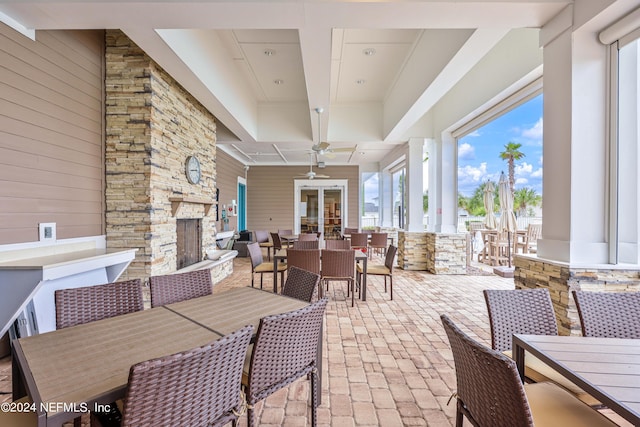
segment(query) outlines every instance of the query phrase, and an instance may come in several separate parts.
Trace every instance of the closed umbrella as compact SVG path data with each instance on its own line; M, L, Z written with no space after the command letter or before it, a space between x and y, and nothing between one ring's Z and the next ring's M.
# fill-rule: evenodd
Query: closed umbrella
M513 209L513 198L511 192L509 183L503 171L498 184L499 197L501 214L498 226L498 231L502 232L506 231L508 238L507 244L508 258L508 266L511 267L511 261L510 257L511 247L510 239L511 233L515 232L517 228L517 221Z
M494 212L494 195L495 189L493 184L491 181L487 181L484 189L484 193L483 200L486 213L484 224L487 229L494 229L497 227L497 223L496 218Z

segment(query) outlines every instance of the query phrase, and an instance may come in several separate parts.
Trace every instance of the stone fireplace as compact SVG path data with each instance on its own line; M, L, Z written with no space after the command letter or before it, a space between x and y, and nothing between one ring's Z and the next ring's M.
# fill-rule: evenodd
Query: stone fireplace
M140 278L144 280L152 275L168 274L180 269L186 254L189 262L202 260L207 250L215 245L216 228L215 213L216 173L216 120L208 111L125 35L119 30L107 30L105 37L106 138L105 159L106 189L106 234L108 248L127 249L138 248L137 254L123 278ZM186 177L185 164L187 156L197 156L201 166L202 178L197 184L191 183ZM185 226L199 229L193 234L185 235Z

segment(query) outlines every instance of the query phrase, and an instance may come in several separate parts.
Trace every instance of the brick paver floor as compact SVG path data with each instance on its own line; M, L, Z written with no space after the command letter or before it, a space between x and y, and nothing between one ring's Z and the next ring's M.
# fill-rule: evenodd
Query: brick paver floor
M357 301L354 308L346 297L346 284L331 282L328 294L330 300L326 314L324 343L322 404L318 409L319 426L345 427L356 426L427 426L448 427L454 425L455 401L448 402L455 387L455 375L452 357L446 336L439 319L440 314L446 313L474 337L490 346L489 324L482 289L514 289L513 280L491 275L448 276L394 269L394 301L389 301L389 294L384 292L383 277L369 276L367 302ZM260 426L307 426L309 414L309 381L303 379L276 393L256 406ZM248 258L237 258L234 263L234 273L214 288L214 292L250 284L250 263ZM0 392L10 392L10 360L0 359ZM271 275L265 275L264 289L272 289ZM246 416L239 424L246 427ZM10 394L3 394L4 400L10 399Z

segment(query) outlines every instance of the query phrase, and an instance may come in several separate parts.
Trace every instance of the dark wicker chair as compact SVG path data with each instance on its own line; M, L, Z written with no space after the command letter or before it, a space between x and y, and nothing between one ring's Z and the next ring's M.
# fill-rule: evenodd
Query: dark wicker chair
M290 246L290 242L288 240L282 239L281 235L282 236L289 236L293 235L293 230L289 229L279 229L277 233L282 243L283 247L287 248Z
M397 247L390 245L386 252L384 265L375 264L367 266L367 275L379 275L384 276L385 293L387 291L387 277L389 277L390 287L390 299L393 300L393 268L397 251ZM359 262L356 266L356 281L359 287L362 282L362 276L364 271L362 266Z
M248 427L255 426L253 405L298 379L307 375L311 375L311 399L312 427L317 425L317 415L316 410L318 399L316 387L319 373L317 368L318 348L326 306L328 300L324 298L301 309L286 313L263 317L260 322L253 349L247 374L243 379L248 407Z
M289 265L288 269L287 278L283 286L282 295L288 296L308 302L312 302L317 292L320 279L320 275L295 266Z
M293 249L318 249L319 247L319 242L316 238L316 240L302 240L294 241L293 244Z
M352 233L350 237L350 242L352 250L353 249L366 251L368 246L368 233Z
M359 233L359 229L357 228L355 228L345 227L344 231L344 235L350 235L354 233Z
M369 244L369 257L371 258L372 254L375 252L381 255L386 255L388 235L388 233L381 233L375 232L377 233L371 233Z
M280 234L271 232L270 234L271 236L274 254L275 254L275 252L282 249L283 248L281 239L280 238Z
M555 314L548 289L540 288L538 289L504 290L483 290L489 316L493 349L502 352L509 357L512 357L512 334L547 335L557 335L558 331ZM590 405L600 405L598 401L533 355L526 355L525 360L525 375L528 380L534 382L551 381L562 386Z
M320 249L287 249L287 267L295 266L320 275L320 259L321 253Z
M457 388L455 395L457 399L456 426L462 427L465 415L474 426L499 427L591 426L614 426L615 424L573 396L564 389L548 382L522 385L515 362L501 353L484 346L472 339L457 327L446 315L442 315L441 319L450 343L455 365Z
M300 233L298 237L298 241L318 241L318 235L315 233Z
M56 290L54 294L56 313L56 328L61 329L113 317L144 310L141 282L138 278L130 280L86 287ZM81 418L77 417L74 421L74 426L81 427ZM116 402L110 403L111 410L115 410ZM92 425L98 425L94 421Z
M151 299L151 306L156 307L195 298L212 294L213 285L210 270L204 269L187 272L156 276L151 276L149 279Z
M351 245L349 240L339 239L333 239L329 240L325 240L325 247L326 249L335 250L346 250L351 249Z
M354 250L331 250L323 249L321 255L321 261L322 265L321 270L322 279L326 286L328 292L329 281L347 281L348 285L347 290L347 298L351 292L352 302L352 308L355 304L355 254Z
M86 287L55 290L56 324L57 329L61 329L90 322L143 310L143 299L141 283L140 279L137 279Z
M270 260L270 254L272 247L273 249L273 244L269 239L269 234L267 231L263 230L256 230L255 233L256 238L256 242L259 243L260 248L266 248L267 252L268 260Z
M263 275L266 274L273 273L273 263L269 262L263 262L263 258L261 250L258 243L254 242L247 245L247 249L250 257L252 266L251 281L251 286L254 287L254 276L256 273L260 274L260 288L263 289ZM287 265L283 263L278 263L277 270L281 275L281 282L284 283L284 273L287 269Z
M573 295L579 314L583 336L640 339L640 292L603 292L573 291Z
M253 331L253 326L247 326L205 346L136 364L131 367L123 411L122 426L222 426L235 421L245 408L241 398L241 380L244 361Z

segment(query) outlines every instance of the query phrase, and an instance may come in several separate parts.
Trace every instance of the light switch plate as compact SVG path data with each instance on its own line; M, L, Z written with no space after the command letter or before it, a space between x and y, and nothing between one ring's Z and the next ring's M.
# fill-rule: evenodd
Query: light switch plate
M39 241L56 241L56 223L39 223Z

